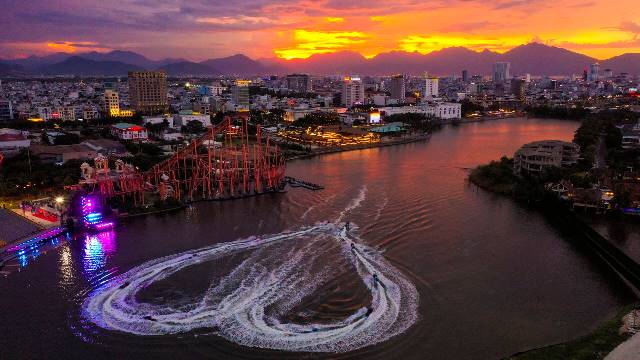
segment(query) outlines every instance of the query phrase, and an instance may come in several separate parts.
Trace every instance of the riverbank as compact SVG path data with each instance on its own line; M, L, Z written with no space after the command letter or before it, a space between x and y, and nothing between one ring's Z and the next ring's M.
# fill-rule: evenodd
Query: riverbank
M513 161L505 157L498 161L493 161L488 164L479 166L471 171L468 178L470 182L487 191L507 196L515 200L523 200L522 189L528 185L537 187L529 190L529 194L538 193L536 197L528 196L528 200L535 198L541 200L537 208L550 219L554 226L560 226L564 232L570 233L573 242L580 248L576 251L586 251L586 255L593 257L607 273L612 273L633 290L637 292L640 287L640 266L615 246L576 216L566 205L544 193L544 189L540 188L539 184L522 184L523 180L514 175L512 171ZM630 311L636 304L624 306L616 316L606 321L590 334L571 341L531 350L513 355L510 359L526 360L541 359L602 359L610 352L628 339L629 335L619 334L618 330L622 325L622 317Z
M574 340L526 351L512 355L507 359L516 360L561 360L565 359L582 360L603 359L618 346L630 338L631 334L620 334L620 329L623 325L623 317L635 308L635 304L624 307L617 312L615 316L606 321L591 333Z
M406 136L399 139L395 139L388 141L382 141L377 143L365 144L320 149L312 150L311 152L302 154L295 154L290 156L286 156L286 160L292 160L315 157L320 155L364 149L384 147L404 144L428 140L435 131L429 133ZM469 118L442 120L439 125L443 126L448 125L453 126L457 126L488 121L503 120L507 119L523 117L525 114L516 114L518 115L506 116L490 116Z
M496 193L509 196L513 194L517 179L513 172L513 160L505 157L504 157L498 161L493 161L488 164L479 166L470 171L468 178L471 182L481 188L490 192Z
M376 143L352 145L338 147L317 149L305 154L298 154L286 157L287 161L314 157L316 156L335 153L358 150L391 146L405 144L422 141L428 141L433 133L426 133L424 134L413 135L387 141L381 141Z

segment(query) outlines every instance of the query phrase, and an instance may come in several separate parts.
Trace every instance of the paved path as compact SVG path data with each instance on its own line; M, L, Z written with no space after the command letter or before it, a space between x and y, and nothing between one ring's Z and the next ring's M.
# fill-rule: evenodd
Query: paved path
M37 217L32 215L31 212L27 211L23 211L22 209L11 209L12 211L18 215L27 219L34 223L35 223L44 228L50 228L55 227L60 225L60 223L58 222L51 222Z
M636 333L636 334L626 341L617 347L609 354L605 358L605 360L631 360L640 359L640 333Z

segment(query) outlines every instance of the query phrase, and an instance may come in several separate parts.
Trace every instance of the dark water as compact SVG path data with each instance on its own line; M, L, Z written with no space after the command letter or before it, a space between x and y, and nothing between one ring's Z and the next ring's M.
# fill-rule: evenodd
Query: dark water
M589 224L599 233L610 241L637 262L640 262L640 218L633 216L626 216L622 217L612 216L605 217L605 216L593 214L592 212L585 212L580 214L582 219Z
M530 119L512 119L445 128L433 136L430 142L343 153L291 162L287 174L325 185L325 191L316 192L292 188L288 193L220 203L201 203L177 213L133 219L121 223L114 232L79 239L37 258L21 271L0 280L0 358L264 358L301 358L496 359L519 351L577 337L590 331L622 304L629 302L631 295L570 245L539 213L524 208L507 199L484 192L465 182L466 169L513 152L523 143L543 139L571 139L578 124L572 122ZM261 234L276 234L321 221L333 221L340 217L352 223L364 243L384 251L383 255L415 285L419 294L418 322L401 335L379 344L340 354L295 353L247 348L205 331L185 334L143 337L98 328L79 314L88 293L134 267L153 259L187 250ZM343 318L372 300L370 294L330 244L318 241L311 246L282 244L282 258L301 253L309 258L308 272L327 278L326 282L292 309L289 319ZM141 301L162 301L180 294L181 299L198 297L215 281L250 256L239 253L223 259L189 268L140 293ZM274 252L268 257L281 261ZM346 211L358 199L363 201Z

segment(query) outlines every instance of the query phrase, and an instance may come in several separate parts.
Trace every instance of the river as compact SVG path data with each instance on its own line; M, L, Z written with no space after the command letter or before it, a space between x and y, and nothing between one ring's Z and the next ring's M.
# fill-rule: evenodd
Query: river
M572 140L577 122L521 118L445 127L426 142L340 153L289 162L287 174L324 185L325 190L315 192L297 188L287 192L234 201L199 203L179 212L123 220L114 231L75 239L33 260L20 271L0 280L0 358L243 358L252 359L323 358L332 350L331 358L414 359L493 359L586 334L632 299L632 294L576 249L536 211L476 188L465 180L469 168L512 153L523 143L545 139ZM342 226L349 221L349 232Z

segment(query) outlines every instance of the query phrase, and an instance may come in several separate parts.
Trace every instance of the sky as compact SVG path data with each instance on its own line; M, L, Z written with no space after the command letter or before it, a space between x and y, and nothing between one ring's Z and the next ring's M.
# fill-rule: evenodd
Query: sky
M636 0L407 0L392 1L370 0L175 0L0 0L0 58L16 58L60 52L77 53L118 49L136 51L152 59L181 58L197 61L241 53L254 58L306 58L314 54L348 51L356 51L367 57L390 51L404 51L426 53L448 47L463 46L478 51L485 49L500 52L534 41L565 48L600 59L604 59L630 52L640 52L640 6Z

